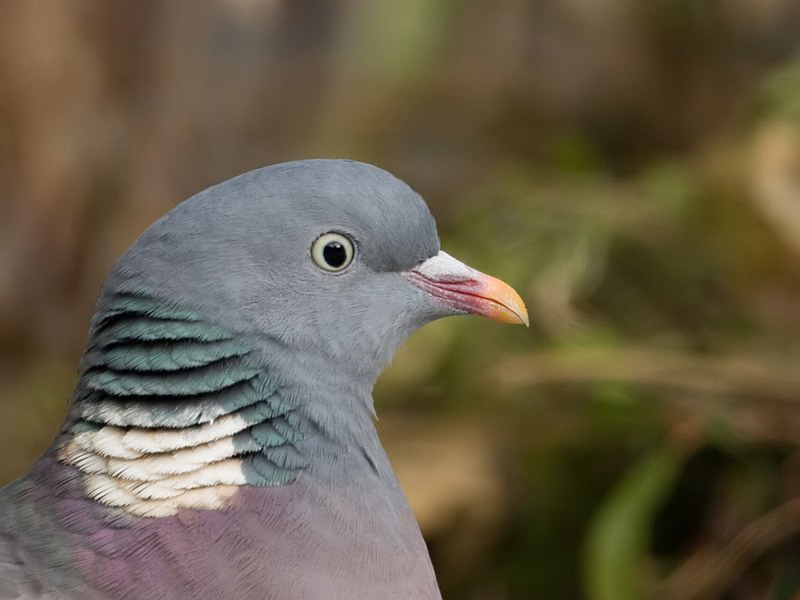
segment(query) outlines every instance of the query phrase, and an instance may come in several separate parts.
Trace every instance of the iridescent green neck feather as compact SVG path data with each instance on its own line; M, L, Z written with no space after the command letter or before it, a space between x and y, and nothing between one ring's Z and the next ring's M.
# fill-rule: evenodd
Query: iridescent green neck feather
M271 486L293 482L308 463L296 445L305 437L301 420L293 406L282 399L277 384L254 359L250 349L237 335L205 320L198 312L157 299L150 293L113 294L93 322L92 341L82 364L81 380L73 400L76 420L69 431L74 435L58 450L60 459L82 471L88 493L95 500L138 516L166 516L182 508L222 508L240 485Z

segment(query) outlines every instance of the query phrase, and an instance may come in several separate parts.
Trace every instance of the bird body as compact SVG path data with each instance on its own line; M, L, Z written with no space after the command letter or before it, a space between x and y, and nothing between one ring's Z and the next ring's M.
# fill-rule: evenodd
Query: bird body
M68 414L52 447L18 480L0 490L0 599L186 598L201 599L432 599L441 598L422 535L375 431L372 386L400 344L426 321L453 314L473 313L511 322L527 322L523 303L509 287L441 253L434 222L422 199L398 179L375 167L350 161L316 160L281 164L247 173L192 197L151 226L118 261L101 291Z

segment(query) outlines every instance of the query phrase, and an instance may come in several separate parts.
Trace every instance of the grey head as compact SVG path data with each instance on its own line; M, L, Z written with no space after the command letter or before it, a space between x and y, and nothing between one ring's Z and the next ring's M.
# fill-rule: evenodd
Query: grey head
M210 188L181 204L152 226L121 259L104 286L103 298L122 291L154 290L162 297L200 309L212 320L241 332L269 337L285 349L347 373L351 380L371 384L406 337L426 322L453 311L433 300L401 275L440 252L435 222L422 198L401 180L374 166L346 160L304 160L257 169ZM326 253L330 254L334 266L327 264ZM97 314L103 315L102 299Z

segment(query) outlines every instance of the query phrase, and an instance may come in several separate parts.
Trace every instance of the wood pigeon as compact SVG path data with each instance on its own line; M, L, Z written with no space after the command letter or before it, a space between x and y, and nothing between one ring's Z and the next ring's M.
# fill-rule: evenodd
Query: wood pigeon
M158 220L121 257L102 287L66 419L51 447L20 478L0 490L0 599L370 599L439 599L440 593L421 532L375 432L372 387L400 344L421 325L443 316L471 313L510 323L529 323L524 303L508 285L469 267L440 250L435 223L424 201L402 181L374 166L347 160L305 160L260 168L200 192Z

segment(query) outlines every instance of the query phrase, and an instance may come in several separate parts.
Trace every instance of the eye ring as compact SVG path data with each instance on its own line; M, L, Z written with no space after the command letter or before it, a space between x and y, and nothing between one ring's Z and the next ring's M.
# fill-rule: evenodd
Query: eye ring
M311 249L311 256L316 265L322 269L329 272L340 272L347 268L352 262L355 255L355 246L351 238L339 232L328 232L318 237L313 243Z

